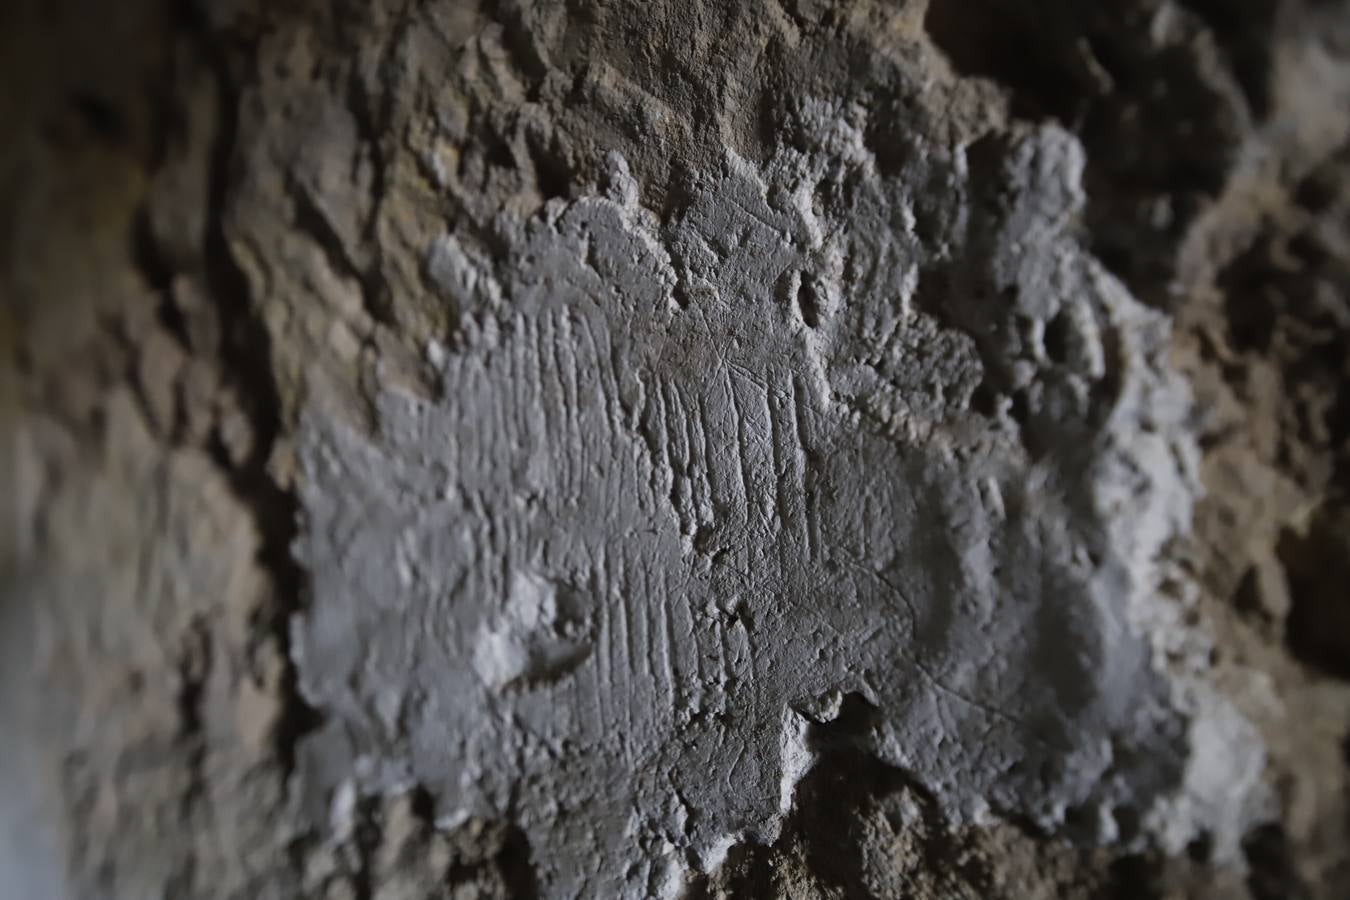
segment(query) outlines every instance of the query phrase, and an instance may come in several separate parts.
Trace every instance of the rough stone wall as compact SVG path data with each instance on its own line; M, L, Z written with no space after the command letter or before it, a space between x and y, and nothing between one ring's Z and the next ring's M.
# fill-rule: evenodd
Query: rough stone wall
M1350 5L1329 0L783 3L150 2L122 4L12 2L0 16L5 137L0 147L0 421L4 421L0 697L7 739L0 770L0 895L19 897L1344 897L1350 889L1350 481Z

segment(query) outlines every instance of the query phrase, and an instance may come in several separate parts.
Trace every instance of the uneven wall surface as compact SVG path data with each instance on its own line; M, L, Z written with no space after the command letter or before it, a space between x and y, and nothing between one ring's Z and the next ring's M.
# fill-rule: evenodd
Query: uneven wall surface
M1350 888L1350 113L1350 6L1329 0L847 3L138 3L116 9L68 0L12 4L3 14L6 136L0 161L4 465L0 895L19 897L1343 897Z

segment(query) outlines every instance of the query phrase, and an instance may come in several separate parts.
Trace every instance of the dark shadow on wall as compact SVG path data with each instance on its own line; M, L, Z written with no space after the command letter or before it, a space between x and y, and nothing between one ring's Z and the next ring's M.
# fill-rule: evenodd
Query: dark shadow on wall
M1171 308L1168 284L1176 270L1176 249L1190 224L1223 188L1251 122L1264 111L1270 74L1271 0L1256 0L1211 33L1201 16L1181 16L1175 33L1160 37L1158 0L1125 0L1109 3L1081 3L1063 0L1031 5L1008 0L933 0L924 21L930 37L962 74L993 80L1009 90L1014 116L1030 120L1055 120L1078 135L1088 152L1084 182L1089 201L1084 221L1091 249L1148 304ZM1216 41L1221 49L1217 60L1209 49Z

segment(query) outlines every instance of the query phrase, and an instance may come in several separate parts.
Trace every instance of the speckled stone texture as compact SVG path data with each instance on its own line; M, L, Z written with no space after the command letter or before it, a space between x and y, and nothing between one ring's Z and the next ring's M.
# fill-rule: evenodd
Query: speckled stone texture
M1330 897L1350 892L1350 617L1346 603L1350 414L1350 6L1330 0L770 3L182 2L10 4L1 15L0 147L0 503L0 705L8 748L0 764L0 897Z

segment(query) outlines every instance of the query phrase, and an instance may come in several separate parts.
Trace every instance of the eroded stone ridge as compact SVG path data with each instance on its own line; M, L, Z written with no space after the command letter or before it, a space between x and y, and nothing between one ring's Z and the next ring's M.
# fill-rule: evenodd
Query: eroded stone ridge
M510 818L526 832L545 896L641 896L677 889L689 867L713 868L735 840L771 840L811 757L808 721L828 719L845 693L877 708L872 751L916 776L958 820L1000 811L1114 840L1161 803L1189 795L1190 701L1159 660L1167 601L1156 599L1165 544L1186 527L1195 493L1184 391L1165 365L1167 321L1135 301L1080 248L1066 229L1082 202L1078 144L1053 128L1030 132L1005 145L926 151L921 170L883 177L855 129L823 104L802 113L802 139L759 168L730 154L721 170L699 174L666 222L640 207L626 164L613 157L608 194L550 203L537 218L501 221L506 253L494 263L455 235L427 249L426 271L463 302L463 324L450 343L427 350L443 379L438 401L385 392L372 438L312 410L303 435L305 525L298 553L314 580L310 606L293 627L303 692L329 719L304 745L301 779L320 806L341 784L365 793L425 785L444 822L482 813ZM1195 828L1244 808L1246 781L1232 776L1230 806L1195 798ZM947 206L927 213L910 203L917 183L946 185Z

